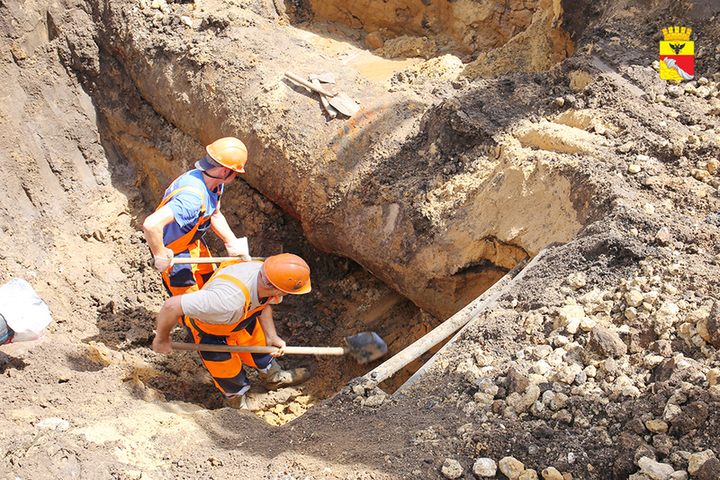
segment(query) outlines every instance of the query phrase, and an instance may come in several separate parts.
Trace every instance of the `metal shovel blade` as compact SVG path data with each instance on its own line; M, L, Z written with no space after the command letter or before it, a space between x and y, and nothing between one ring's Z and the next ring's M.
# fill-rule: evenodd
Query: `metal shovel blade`
M373 332L363 332L350 337L346 337L345 340L350 350L350 353L355 357L359 364L365 364L382 357L387 353L387 345L377 333Z

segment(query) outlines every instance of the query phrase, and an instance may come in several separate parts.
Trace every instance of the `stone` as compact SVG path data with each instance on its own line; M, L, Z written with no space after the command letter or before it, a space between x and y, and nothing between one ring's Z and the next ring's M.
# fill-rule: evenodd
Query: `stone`
M688 461L688 466L687 470L690 475L696 475L706 462L712 459L716 459L715 453L711 450L705 450L705 451L694 453L691 455Z
M702 464L702 465L696 472L697 480L716 480L720 478L720 461L716 458L710 458Z
M552 410L557 411L565 406L569 398L568 396L561 392L557 392L559 393L554 394L548 405Z
M442 474L447 478L453 480L460 478L464 475L464 470L461 464L457 460L449 458L445 460L441 469Z
M512 368L508 371L507 380L507 384L506 388L508 393L514 393L512 392L523 393L526 389L530 383L527 377L516 370L517 369Z
M642 292L636 289L631 289L626 293L624 297L627 304L632 307L637 307L643 304L644 298Z
M577 320L578 324L585 317L585 313L583 307L579 305L566 305L559 309L558 314L558 327L564 327L574 320Z
M56 417L48 417L37 423L36 425L38 428L51 430L66 431L70 426L69 421Z
M563 476L556 468L551 466L544 469L541 473L543 479L546 480L563 480Z
M669 480L670 475L674 472L674 468L668 464L658 462L647 457L641 457L638 462L638 466L641 468L642 472L654 480Z
M662 456L667 456L672 450L674 443L672 437L664 434L658 434L653 437L652 445L658 453Z
M720 302L715 301L708 317L700 319L697 324L698 333L703 339L717 348L720 348Z
M373 395L369 397L363 402L363 406L370 407L377 407L381 406L385 403L386 399L386 396L382 394L377 394L379 395Z
M678 97L684 94L684 91L682 87L676 85L672 85L668 87L667 92L670 96L674 97Z
M666 433L668 430L668 424L662 420L652 419L654 420L649 420L645 422L645 426L650 432L655 433Z
M678 317L679 309L678 305L672 302L666 302L659 308L655 315L654 328L656 334L661 335L664 333L676 323Z
M587 282L587 278L585 272L575 272L567 276L566 283L575 290L585 286Z
M560 365L555 369L554 373L549 376L549 380L563 383L569 385L574 383L575 379L582 371L582 366L577 364L573 364L571 365Z
M655 236L655 242L662 246L669 245L671 239L669 231L667 227L662 226Z
M718 368L713 368L708 371L708 372L706 376L707 377L708 385L711 386L716 385L718 384L718 380L720 377L720 369Z
M709 406L704 402L700 401L696 401L680 407L680 412L671 419L671 426L669 431L669 435L678 436L687 434L703 425L709 414Z
M537 472L533 469L526 469L526 470L522 472L518 478L518 480L538 480L538 476Z
M525 469L524 464L510 455L501 459L499 463L499 468L501 472L511 480L518 480L520 476Z
M627 354L627 347L625 344L617 334L606 328L599 325L596 325L590 332L589 346L599 354L605 357L610 357L615 358Z
M497 472L497 465L495 461L490 458L478 458L475 462L473 466L473 473L480 477L494 477Z
M371 50L375 50L383 47L384 43L383 37L381 33L377 31L368 34L365 40L365 44L367 48Z

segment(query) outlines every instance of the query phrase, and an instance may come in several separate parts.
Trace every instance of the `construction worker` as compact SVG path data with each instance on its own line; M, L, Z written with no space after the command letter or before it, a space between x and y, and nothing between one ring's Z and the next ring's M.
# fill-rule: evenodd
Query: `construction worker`
M167 354L172 351L171 329L179 322L186 327L196 344L260 346L277 346L279 350L269 354L200 351L202 360L213 378L216 386L224 394L226 405L235 408L248 408L245 395L250 386L243 367L244 364L256 367L265 387L270 390L301 383L309 378L310 372L305 368L282 370L272 358L283 355L287 343L277 335L272 315L272 304L280 303L284 294L307 294L311 289L309 265L301 258L293 254L285 253L269 257L263 262L234 262L218 269L202 289L170 298L165 302L158 315L157 330L152 346L155 352Z
M162 201L154 213L148 216L143 223L145 237L153 255L155 267L162 273L163 283L171 296L198 290L214 271L214 264L174 264L174 257L211 257L203 236L211 227L225 244L228 255L250 260L247 238L236 238L220 210L220 199L223 193L225 184L233 180L238 173L244 173L244 166L247 160L247 150L242 141L233 137L224 137L206 146L207 155L194 164L196 168L178 177L166 190Z

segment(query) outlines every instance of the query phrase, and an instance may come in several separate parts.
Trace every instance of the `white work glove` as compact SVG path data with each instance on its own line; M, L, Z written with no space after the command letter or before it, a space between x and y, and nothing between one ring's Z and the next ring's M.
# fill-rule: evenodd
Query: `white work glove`
M245 261L250 261L251 259L249 252L249 248L248 244L247 237L243 237L241 238L237 238L225 244L226 249L229 256L238 257Z
M162 253L158 255L154 255L154 265L158 271L163 272L170 268L174 265L174 253L172 249L166 247Z

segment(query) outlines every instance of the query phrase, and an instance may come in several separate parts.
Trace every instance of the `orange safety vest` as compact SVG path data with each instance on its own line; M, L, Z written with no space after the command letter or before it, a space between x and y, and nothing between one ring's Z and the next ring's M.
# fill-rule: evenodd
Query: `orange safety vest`
M241 281L236 278L226 274L218 274L219 270L207 281L206 285L212 281L219 278L227 280L235 284L243 293L245 297L244 314L236 324L212 324L203 322L197 319L186 317L190 324L202 335L219 336L229 336L236 332L242 331L265 307L269 305L272 300L277 300L276 296L272 297L266 302L253 310L249 311L251 300L249 290Z
M188 249L190 245L198 239L195 237L198 229L210 220L212 216L205 216L206 211L204 194L201 190L191 186L184 186L174 190L168 194L166 189L165 196L156 210L158 210L168 203L170 199L183 190L192 191L198 194L202 200L202 205L200 213L198 217L198 221L193 228L182 236L169 243L166 247L173 250L174 254L178 254Z

